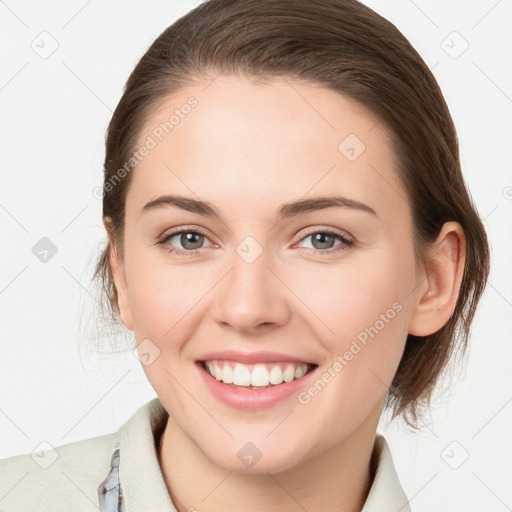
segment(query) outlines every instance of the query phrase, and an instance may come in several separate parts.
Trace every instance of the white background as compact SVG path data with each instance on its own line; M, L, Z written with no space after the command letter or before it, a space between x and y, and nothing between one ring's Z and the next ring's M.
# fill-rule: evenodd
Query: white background
M1 2L0 116L0 210L1 244L0 305L1 309L0 458L32 451L42 441L59 445L116 431L139 407L155 396L132 352L108 354L87 347L113 339L100 322L92 273L104 237L100 202L92 193L102 182L105 130L130 71L158 34L199 2L181 1L7 1ZM468 362L436 396L427 426L413 434L400 423L380 423L391 447L399 476L414 511L503 511L512 509L512 384L510 335L512 324L511 226L512 222L512 0L450 1L365 1L400 28L424 58L441 85L458 130L464 174L492 242L493 270L473 328ZM59 250L47 263L40 262L31 249L42 237L48 237ZM55 53L43 60L33 48L44 46L47 50L58 43Z

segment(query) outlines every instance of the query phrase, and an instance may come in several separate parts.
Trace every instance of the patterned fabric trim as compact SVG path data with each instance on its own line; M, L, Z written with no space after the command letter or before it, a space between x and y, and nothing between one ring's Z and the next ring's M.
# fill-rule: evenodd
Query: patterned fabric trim
M126 512L122 497L122 494L119 479L119 464L120 456L119 443L117 443L113 454L111 458L111 468L109 473L105 480L100 485L97 489L100 508L100 512Z

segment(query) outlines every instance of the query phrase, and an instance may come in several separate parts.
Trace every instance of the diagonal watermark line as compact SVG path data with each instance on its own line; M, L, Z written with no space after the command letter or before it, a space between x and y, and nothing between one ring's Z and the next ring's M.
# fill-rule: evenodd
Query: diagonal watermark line
M407 293L406 297L408 297L413 293L426 281L428 282L428 279L431 274L432 274L433 270L430 270L424 278L417 284L412 288L410 292Z
M90 205L86 205L68 224L59 232L62 233L78 218L89 206Z
M375 173L379 175L379 177L389 185L407 204L408 202L405 196L395 187L370 163L367 164L372 168Z
M389 385L382 380L369 366L368 369L386 388L388 390L390 389L390 385Z
M68 476L65 472L61 470L61 472L78 490L95 506L97 510L100 510L97 504L97 503L90 499L90 497Z
M431 477L429 481L427 481L423 487L422 487L400 508L398 512L402 510L411 503L413 499L425 489L434 479L440 473L438 472Z
M292 500L306 512L308 512L308 511L292 494L269 472L265 473L276 482L288 495Z
M172 375L167 368L163 368L169 375L169 376L173 378L177 384L179 384L184 391L211 417L231 438L235 438L234 437L216 418L212 415L208 409L201 404L197 398L182 385L181 382Z
M327 171L327 172L318 179L303 195L301 198L302 199L303 198L314 188L336 167L336 164L333 164Z
M201 91L202 92L204 92L208 86L209 87L218 77L218 76L222 74L222 71L215 76L215 77L211 79L208 83Z
M294 408L272 429L269 433L265 435L265 439L266 438L272 434L294 411L296 409Z
M489 77L474 61L471 61L474 66L494 85L510 102L512 102L512 98L505 93L502 88L499 87L496 82Z
M61 28L61 30L64 29L81 11L93 0L89 0L70 18Z
M85 287L83 286L81 282L77 279L62 265L61 264L61 268L78 284L101 308L101 304L94 295L92 295L90 291Z
M483 217L482 222L486 221L488 217L490 217L499 206L499 204L495 206L488 214Z
M426 17L438 30L439 28L439 26L417 5L413 0L408 0Z
M488 283L489 285L510 307L512 307L512 303L508 300L506 298L503 294L501 294L497 288L493 286L491 282L489 280Z
M184 182L182 178L178 176L174 170L165 163L164 162L164 166L171 172L172 172L177 179L193 194L200 200L202 201L202 198L193 190L191 188L188 184ZM232 231L229 227L223 220L219 218L219 219L229 232L232 233Z
M184 182L168 164L164 162L163 166L164 165L170 172L172 172L177 179L193 194L200 200L202 200L201 199L196 192L189 187L187 183Z
M25 68L29 63L29 61L28 61L9 79L1 88L0 86L0 91L1 91Z
M374 124L373 124L371 128L369 128L368 132L370 132L377 126L381 123L381 120L379 119L378 118Z
M329 327L308 305L283 281L267 264L266 268L270 270L294 295L313 315L320 320L329 331L334 335L336 335L336 332Z
M74 424L69 431L60 438L63 439L68 436L71 431L82 421L116 386L133 370L129 369L124 375L122 375L120 379L116 382L99 398L81 418Z
M231 471L211 490L201 501L202 502L203 502L220 486L233 472ZM192 509L187 509L190 510Z
M210 289L206 291L206 293L191 306L178 320L164 335L164 337L168 335L171 330L193 309L212 289L229 273L234 268L232 267L210 288Z
M112 114L113 110L109 107L109 105L102 100L79 76L63 61L61 61L64 66L85 86Z
M482 426L472 437L471 440L472 440L478 435L495 419L510 402L512 402L512 398L511 398Z
M0 289L0 294L1 294L17 279L28 267L28 265L27 265L8 283L1 291Z
M29 231L13 216L1 203L0 206L15 222L27 233L29 233Z
M329 123L329 122L312 104L301 94L300 93L286 78L287 77L282 76L282 79L300 96L317 114L335 131L336 131L335 127Z
M492 11L497 7L497 5L501 3L501 0L499 0L490 8L477 22L476 24L471 27L471 31L472 30L484 20L489 14Z
M30 28L23 20L20 16L15 13L5 2L4 0L0 0L0 3L5 7L21 22L26 28Z
M477 479L497 498L509 511L512 511L512 510L496 493L485 483L483 479L481 479L472 469L472 472Z
M438 440L439 438L439 437L428 425L424 425L424 427L428 429Z
M323 180L336 166L336 164L333 164L326 173L322 176L302 195L299 199L301 199L305 197L311 190L317 186L319 182ZM278 222L275 222L271 228L267 231L267 234L271 231L277 226Z
M11 487L4 496L0 498L0 502L4 500L11 491L30 473L28 471L18 482Z
M13 421L4 411L0 409L0 413L1 413L18 429L28 440L29 438L29 436Z

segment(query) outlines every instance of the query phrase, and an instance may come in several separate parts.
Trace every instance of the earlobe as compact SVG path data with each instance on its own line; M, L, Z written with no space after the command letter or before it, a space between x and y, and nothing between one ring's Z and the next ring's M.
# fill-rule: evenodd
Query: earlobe
M464 232L460 224L456 222L447 222L443 226L437 240L430 252L424 274L424 286L418 288L417 302L409 326L409 334L417 336L427 336L441 329L448 321L455 309L464 272L465 258L465 239Z
M127 329L133 330L133 322L128 294L126 277L123 263L120 258L118 252L109 232L109 262L117 293L118 305L120 317L122 322Z

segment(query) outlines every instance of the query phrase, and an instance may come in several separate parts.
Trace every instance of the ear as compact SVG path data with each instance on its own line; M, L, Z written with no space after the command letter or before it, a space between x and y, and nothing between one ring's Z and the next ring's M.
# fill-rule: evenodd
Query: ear
M409 334L417 336L427 336L439 330L447 323L454 311L458 298L464 270L466 255L466 240L462 226L456 222L447 222L443 226L437 239L429 253L426 267L423 271L423 283L418 288L415 300L415 305L409 326Z
M126 276L124 267L124 263L120 257L117 246L113 239L111 227L107 219L104 223L108 236L108 241L110 249L109 254L109 262L112 275L117 293L119 313L122 321L125 327L130 330L133 330L133 321L129 298L128 294Z

